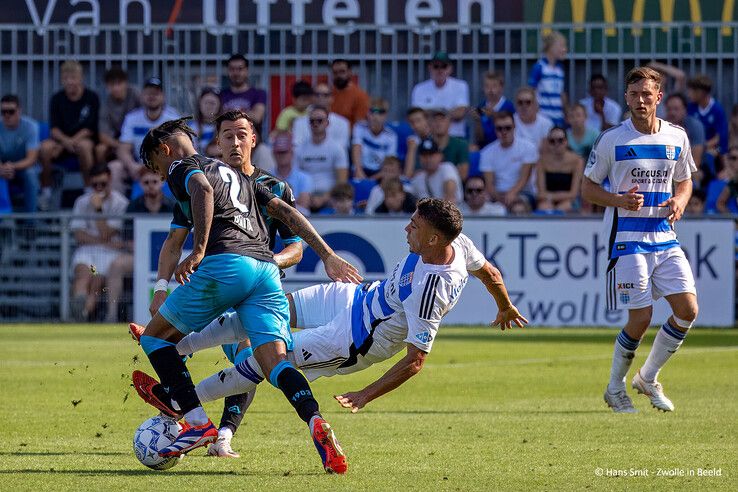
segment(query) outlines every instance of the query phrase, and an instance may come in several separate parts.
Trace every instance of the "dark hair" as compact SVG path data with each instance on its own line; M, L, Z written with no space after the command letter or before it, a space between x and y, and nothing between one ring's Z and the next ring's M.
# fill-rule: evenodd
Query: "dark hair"
M692 197L696 198L703 202L707 201L706 200L706 192L700 189L694 189L692 192Z
M20 100L18 96L14 94L7 94L1 97L0 99L0 103L13 103L17 105L18 106L20 106Z
M89 172L89 176L90 178L104 174L111 175L110 169L106 163L101 163L93 165Z
M702 90L710 94L712 90L712 81L707 75L703 74L699 74L687 81L687 88L692 89Z
M153 162L149 158L149 154L159 146L164 139L176 133L182 133L186 135L192 140L196 135L193 129L187 125L187 121L193 118L191 116L186 116L182 118L167 121L158 126L151 129L145 136L141 144L139 152L139 156L144 165L149 168L155 170Z
M404 187L402 182L399 177L383 178L380 184L380 189L384 192L385 196L391 192L404 192Z
M119 66L113 66L105 72L104 77L104 83L106 84L114 82L123 82L128 80L128 74Z
M592 84L593 82L600 81L604 82L606 86L608 84L607 80L603 75L599 73L594 73L596 74L591 75L589 83Z
M352 69L352 64L349 60L341 58L336 58L338 59L334 59L331 63L331 67L335 66L337 64L341 63L346 64L348 69Z
M467 178L463 183L464 187L464 189L466 189L467 184L472 180L476 179L481 180L484 185L486 186L486 181L483 175L472 175Z
M243 61L248 69L249 63L245 56L237 53L238 54L232 54L228 59L226 62L226 65L230 64L233 61Z
M449 201L435 198L425 198L418 201L417 206L417 214L437 230L450 242L454 240L461 233L463 224L463 217L456 205Z
M423 113L424 116L427 116L426 111L422 108L415 106L409 108L406 112L406 116L408 117L416 113Z
M322 111L327 115L325 116L329 116L330 112L328 108L322 105L311 105L309 109L308 114L312 114L315 110Z
M687 108L688 104L687 98L681 93L673 93L669 95L665 98L664 104L668 103L669 100L676 99L680 100L685 108Z
M298 80L292 87L292 94L293 98L297 98L303 96L310 96L314 94L313 88L307 81L303 80Z
M512 113L508 111L504 110L496 112L493 115L493 121L496 121L509 118L513 120L513 124L514 122L514 118Z
M238 109L234 110L230 110L220 114L214 120L216 127L216 134L218 134L220 130L221 126L224 121L236 121L240 119L244 119L248 121L251 125L252 131L255 131L255 125L253 121L246 112Z
M353 200L355 195L354 189L352 185L348 183L338 183L331 189L330 193L330 197L336 199L349 198Z

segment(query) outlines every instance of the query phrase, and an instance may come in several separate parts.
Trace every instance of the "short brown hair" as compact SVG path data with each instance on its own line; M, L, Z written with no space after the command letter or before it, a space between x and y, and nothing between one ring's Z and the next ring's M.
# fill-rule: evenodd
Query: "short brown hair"
M626 74L625 81L626 88L631 85L645 79L654 81L660 90L663 78L660 72L649 67L640 66L642 67L636 67L632 69Z
M398 192L403 192L404 188L401 180L395 176L391 178L386 178L382 180L380 185L381 189L386 197L389 193Z
M352 185L348 183L338 183L331 189L330 193L330 197L334 199L354 199L354 189Z
M217 116L214 120L216 127L216 134L219 133L221 126L224 121L236 121L240 119L244 119L250 124L252 131L255 131L255 125L253 121L249 115L245 112L241 110L229 110Z
M435 198L424 198L417 202L417 211L418 215L430 224L434 228L440 232L449 242L453 241L461 233L463 224L463 218L461 213L455 204L449 201Z
M492 71L487 71L484 75L484 79L487 80L493 80L498 82L502 85L504 86L505 79L503 74L498 72Z
M692 89L702 90L710 94L712 90L712 81L707 75L703 74L699 74L687 81L687 88Z

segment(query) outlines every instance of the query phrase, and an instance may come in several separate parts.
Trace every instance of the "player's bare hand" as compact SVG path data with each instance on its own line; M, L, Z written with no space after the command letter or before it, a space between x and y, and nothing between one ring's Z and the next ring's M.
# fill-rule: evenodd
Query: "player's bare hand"
M638 189L638 185L634 185L626 194L620 195L621 199L621 203L620 208L622 208L633 211L638 211L643 207L644 199L644 195L637 193Z
M175 271L175 280L182 285L189 281L190 275L194 273L205 255L193 252L185 258L177 267Z
M667 200L663 202L658 205L660 207L669 207L670 211L669 216L668 214L667 219L671 225L672 224L677 221L680 220L684 212L686 205L679 199L675 197L672 197Z
M152 301L149 308L149 311L152 317L157 313L160 307L165 301L168 295L166 291L155 291Z
M356 413L362 408L369 402L365 396L360 392L350 392L343 395L334 395L334 397L342 407L346 408L351 410L351 413Z
M520 314L517 308L513 304L509 308L499 311L496 318L491 325L498 326L504 331L506 329L512 329L514 324L520 328L523 328L525 324L528 324L528 320Z
M325 270L328 276L334 281L359 284L363 279L357 269L351 264L336 254L335 253L324 260Z

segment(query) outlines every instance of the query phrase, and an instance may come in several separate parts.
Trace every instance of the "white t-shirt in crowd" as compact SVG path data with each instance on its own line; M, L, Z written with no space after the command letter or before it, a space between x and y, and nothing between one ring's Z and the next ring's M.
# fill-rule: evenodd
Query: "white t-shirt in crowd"
M416 106L424 109L443 108L450 110L457 107L466 106L470 106L469 88L467 82L453 77L449 77L443 87L437 87L434 81L430 79L419 83L414 86L411 97L411 106ZM466 130L464 121L452 122L449 131L449 135L466 138Z
M293 165L310 175L313 180L314 192L318 193L329 192L336 183L335 171L338 169L348 169L348 158L346 149L329 139L327 138L317 144L311 139L301 145L294 150L294 158Z
M459 209L463 216L471 216L475 215L484 216L503 216L507 214L507 210L505 206L498 202L491 202L487 201L479 210L472 210L466 202L462 202L459 206Z
M509 191L517 182L520 177L521 169L524 164L535 164L538 160L538 149L528 140L515 137L513 144L505 149L498 140L486 146L480 151L480 171L494 173L495 181L495 190L503 193ZM523 191L531 191L529 182Z
M331 112L328 117L328 125L326 129L327 138L337 143L343 148L348 148L350 143L351 131L351 126L349 120L337 113ZM292 122L293 144L296 147L301 145L311 139L311 133L308 115L296 117Z
M538 112L535 122L529 124L523 123L518 114L514 114L515 130L515 136L516 140L522 139L526 139L534 144L538 148L543 140L547 137L549 132L554 125L552 120L546 116Z
M412 180L412 185L417 198L424 198L428 197L435 198L444 198L444 183L452 179L456 184L456 199L455 201L458 205L462 200L462 185L460 177L456 168L452 163L446 162L442 162L437 170L434 174L429 176L425 170L421 170L416 173Z
M373 215L376 209L384 202L385 196L381 186L378 184L372 188L367 199L367 202L365 210L365 215ZM406 193L415 194L413 187L410 181L403 177L404 178L400 178L403 184L403 188Z
M165 106L158 119L152 121L146 115L146 110L143 108L134 109L125 116L121 129L121 135L119 140L124 143L132 144L133 157L137 162L139 159L139 150L145 136L150 129L160 125L166 121L176 119L180 117L179 113L170 106Z
M622 109L620 105L612 99L606 97L603 110L606 123L612 126L618 125L621 121L622 113ZM588 97L578 101L586 108L587 118L586 125L596 129L600 132L602 123L601 118L594 110L594 101L592 97Z
M396 133L385 126L377 136L370 130L369 125L365 122L357 122L353 130L352 145L361 145L362 168L372 171L379 171L383 161L387 156L397 156L397 148L398 138Z

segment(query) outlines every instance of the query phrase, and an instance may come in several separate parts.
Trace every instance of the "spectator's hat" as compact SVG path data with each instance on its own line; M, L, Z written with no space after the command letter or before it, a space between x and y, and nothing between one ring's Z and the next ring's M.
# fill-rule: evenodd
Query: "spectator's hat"
M154 87L163 90L163 85L162 80L158 77L153 76L155 77L151 77L146 80L143 86L144 88L149 87Z
M289 132L281 132L275 136L272 147L274 153L279 153L287 152L292 150L292 138Z
M436 51L431 59L431 63L437 62L439 63L450 64L451 60L447 52L443 51Z
M438 146L432 138L424 138L420 143L418 150L419 154L432 154L440 152L440 150Z

